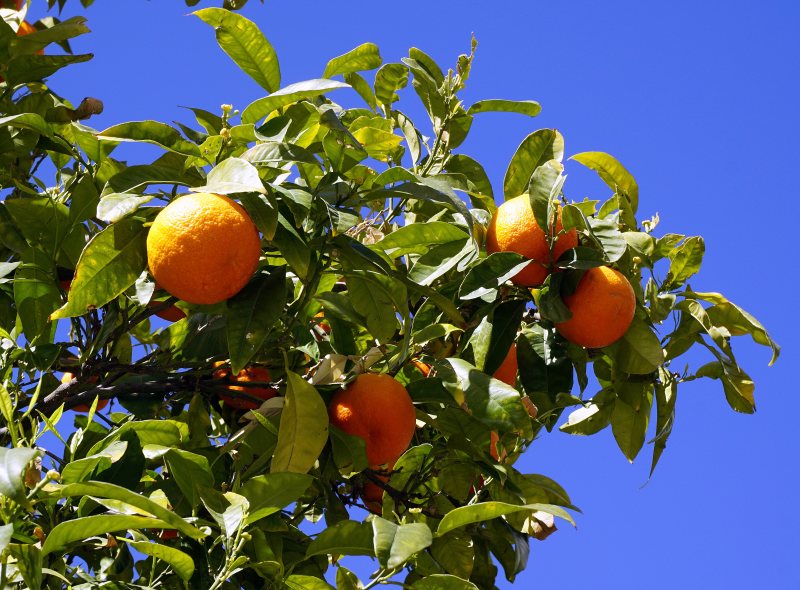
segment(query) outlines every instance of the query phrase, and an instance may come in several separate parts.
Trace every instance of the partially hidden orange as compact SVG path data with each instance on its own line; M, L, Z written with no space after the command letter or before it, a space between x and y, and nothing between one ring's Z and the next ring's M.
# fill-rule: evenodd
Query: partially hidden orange
M612 344L624 335L633 320L636 306L636 298L631 285L625 276L617 270L607 267L596 267L586 271L579 282L574 293L564 297L564 303L573 315L569 320L556 324L557 331L570 342L588 348L601 348Z
M537 223L527 195L523 195L504 202L496 211L489 224L486 240L486 249L489 254L497 252L514 252L534 261L511 279L517 285L529 287L541 286L549 273L551 265L567 250L576 247L578 243L577 234L574 228L564 233L561 218L561 207L558 208L554 230L558 236L551 255L546 233Z
M260 407L261 402L234 392L240 392L259 400L265 401L276 396L278 392L275 388L264 386L231 385L227 388L232 394L220 394L220 399L228 406L238 410L253 410ZM214 368L221 367L213 372L213 378L218 379L223 379L230 383L271 382L272 378L268 370L264 367L254 366L247 367L232 377L230 367L222 367L224 362L220 361L213 364Z
M192 304L214 304L228 299L237 293L247 284L257 267L261 251L260 239L257 228L248 214L240 205L226 196L208 193L195 193L181 196L165 207L155 218L147 236L147 252L149 268L157 283L172 295Z
M61 378L61 383L65 384L76 378L75 374L66 371ZM84 413L89 412L90 408L89 404L80 404L71 408L75 411ZM99 411L105 408L108 404L109 399L99 399L96 407L96 411ZM91 376L88 381L90 383L96 383L98 379L97 376Z
M494 373L493 377L515 388L518 369L518 363L516 345L513 342L504 360Z
M411 398L403 385L392 377L385 374L366 373L360 375L343 389L334 393L329 406L330 423L351 435L361 437L365 442L368 464L374 469L386 465L392 465L407 449L413 437L416 426L415 410Z

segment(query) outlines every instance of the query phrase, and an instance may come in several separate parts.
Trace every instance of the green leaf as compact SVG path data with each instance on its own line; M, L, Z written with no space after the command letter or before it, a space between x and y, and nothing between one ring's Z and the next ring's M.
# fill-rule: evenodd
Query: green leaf
M16 566L25 583L27 588L39 590L41 588L43 569L43 553L36 545L14 544L10 544L6 552L16 560Z
M386 108L390 108L393 103L400 99L396 92L405 87L408 81L408 68L404 65L400 63L389 63L384 65L377 71L374 84L375 94L378 104L382 105Z
M28 82L37 83L71 64L86 62L93 58L93 54L80 54L76 55L20 55L8 61L7 68L4 73L8 87L14 87L20 84Z
M323 78L331 78L332 76L367 70L371 70L380 66L382 62L378 46L373 43L365 43L348 52L329 61L323 74Z
M290 590L336 590L328 584L322 579L307 575L294 574L284 579L284 586Z
M662 290L667 290L679 288L683 283L700 269L705 250L703 237L698 236L687 238L681 245L675 248L669 253L670 265L667 276L662 286Z
M505 515L526 511L533 513L539 511L548 513L566 520L574 525L572 517L562 508L554 505L537 503L521 505L517 505L494 501L490 501L458 508L447 513L440 522L436 531L436 536L439 537L453 530L470 524L487 521Z
M618 395L613 409L611 419L612 431L619 447L631 464L644 444L653 397L653 383L643 383L629 382L624 385L630 390L625 392L627 400Z
M13 230L19 230L30 245L39 247L59 264L71 268L75 265L85 244L83 227L70 221L70 211L63 205L48 197L6 199L2 204L16 226ZM24 245L15 243L11 245L22 254Z
M469 156L462 154L455 154L447 160L445 168L447 172L461 174L471 182L475 190L468 191L473 206L483 208L491 214L493 214L496 208L492 186L488 176L485 170L481 164Z
M351 87L348 84L334 80L322 79L313 79L292 84L274 92L268 96L257 100L246 107L242 113L242 122L246 124L255 124L274 111L280 108L305 99L317 97L334 90Z
M256 24L241 15L220 8L205 8L192 13L208 24L215 28L217 41L225 53L247 74L261 86L269 92L275 92L280 86L280 70L276 52Z
M460 397L465 401L473 416L493 430L505 431L519 431L524 436L531 433L530 418L522 402L520 393L512 387L479 371L472 365L461 359L446 358L440 369L445 369L450 365L453 375L446 375L442 372L445 385L457 401Z
M119 514L109 514L72 519L61 523L55 526L49 534L42 548L42 554L46 555L56 552L63 552L71 544L98 535L130 529L168 528L165 522L158 519L145 517Z
M622 372L638 375L645 375L653 373L665 360L658 336L653 331L642 319L635 316L630 326L621 339L612 346L615 364Z
M24 474L28 464L40 455L40 450L20 447L9 449L0 446L0 495L6 496L23 506L28 506L24 481Z
M154 557L156 559L161 560L169 564L175 572L182 580L187 581L192 577L195 568L194 561L189 555L177 549L163 545L146 541L138 542L125 539L128 545L140 553Z
M205 487L200 492L203 504L229 540L233 540L241 529L249 509L249 503L245 497L232 492L221 493L214 489Z
M247 480L239 491L250 503L250 510L246 521L248 525L279 511L300 498L312 483L314 479L310 475L298 473L281 472L261 475Z
M128 142L143 142L157 145L169 151L184 155L201 157L200 148L195 144L184 139L177 130L166 124L150 120L121 123L108 128L98 133L98 139Z
M39 115L35 113L24 113L13 115L0 118L0 127L12 127L32 130L46 137L53 138L54 134L53 128Z
M719 293L699 293L688 290L681 294L687 298L706 300L716 304L705 310L713 325L726 328L732 336L750 334L754 341L759 344L770 347L773 353L770 362L770 367L777 359L781 349L771 338L762 324L754 317L737 305L729 301Z
M14 529L13 524L9 524L0 526L0 554L2 554L11 541ZM371 542L371 534L370 536L370 544Z
M305 149L293 144L273 141L266 141L256 145L245 152L239 157L255 165L266 165L278 167L288 162L318 164L319 163L314 154Z
M146 230L140 220L126 218L117 223L112 224L93 237L82 253L78 263L67 303L50 315L51 319L58 319L82 315L91 309L99 308L118 296L133 284L146 267Z
M544 330L540 325L532 324L522 332L522 338L518 339L517 348L520 381L525 391L530 397L539 410L541 420L551 427L558 415L556 410L562 406L558 403L559 394L569 394L573 386L573 366L565 350L556 338L552 329Z
M310 543L306 552L306 558L318 555L352 555L375 556L375 549L373 543L373 529L370 523L348 520L343 520L324 530Z
M654 439L650 442L654 443L650 474L652 475L659 460L667 445L667 441L672 431L674 423L677 394L677 382L667 370L662 369L659 373L660 379L655 385L656 411L656 426Z
M61 305L61 293L57 286L52 273L53 259L37 248L29 248L22 255L21 263L16 270L13 283L14 297L17 313L28 341L33 342L35 338L46 333L51 329L52 325L49 321L49 315Z
M328 415L326 406L316 389L296 373L286 371L287 387L286 395L280 422L278 441L270 469L271 473L287 471L298 473L306 473L313 467L328 439Z
M412 556L430 546L433 540L433 536L429 527L422 523L417 523L398 525L379 517L372 520L374 553L382 566L392 570L402 567Z
M425 223L414 223L401 227L389 234L372 246L373 249L380 250L393 259L412 253L417 254L423 254L429 251L435 245L461 240L468 238L468 234L451 223L439 221L432 221Z
M231 361L232 371L235 375L246 366L265 342L267 337L277 325L282 315L286 299L286 266L271 268L270 274L260 274L235 296L227 302L228 308L226 327L229 353Z
M361 96L371 109L375 110L377 107L377 101L371 86L369 84L363 77L356 73L352 72L350 73L344 74L344 81L348 84Z
M61 472L61 482L64 484L77 483L89 478L93 473L103 471L122 458L127 450L127 442L123 441L118 441L111 444L100 452L96 454L78 460L72 461L65 466Z
M593 217L589 219L592 235L599 243L606 255L606 260L610 263L618 261L625 253L627 249L627 244L622 233L619 229L619 221L613 216L600 219Z
M155 195L141 195L126 193L112 193L103 196L99 201L97 205L96 214L97 218L105 222L114 223L119 221L145 204L153 199Z
M616 398L612 395L603 396L602 393L597 395L585 406L571 412L566 423L562 424L559 429L564 432L575 435L591 435L601 431L610 424ZM606 397L611 398L606 401Z
M432 574L414 582L411 586L411 590L479 590L477 586L469 581L453 575L445 574Z
M207 192L226 195L237 193L246 193L250 192L265 193L266 191L259 175L258 169L252 163L240 158L232 157L225 160L211 170L208 175L206 185L191 189L195 192Z
M214 479L207 457L180 449L172 448L164 456L164 461L172 477L193 510L199 505L201 498L200 492L202 488L210 488L214 486Z
M541 107L538 102L530 100L524 101L520 101L500 99L488 99L475 102L468 110L468 114L473 114L485 112L508 112L517 113L534 117L540 113Z
M615 192L624 194L628 199L634 214L638 208L638 185L633 177L614 157L602 152L584 152L574 155L570 158L597 172L603 181Z
M516 151L507 169L504 180L504 192L506 200L524 194L531 177L536 168L551 160L561 161L563 157L564 144L563 137L556 129L542 129L532 133L525 138Z
M526 267L531 261L513 252L495 252L476 264L467 272L459 289L459 297L463 300L477 299L495 293L497 289Z
M168 528L175 529L193 539L202 539L206 536L202 531L189 524L178 515L150 499L137 493L111 483L90 481L65 485L58 492L59 497L75 497L90 496L101 498L118 500L135 507L159 519L154 528ZM80 538L85 538L92 535L86 535L86 537L77 537L73 540ZM126 528L140 528L138 527L122 527Z
M388 341L394 336L397 325L397 320L395 313L394 297L391 291L392 281L387 277L373 273L364 273L358 274L348 273L346 277L349 297L355 310L365 317L368 330L379 342L384 343Z
M726 399L733 410L738 412L751 414L755 412L754 384L752 380L740 367L712 349L718 361L706 364L695 372L697 377L708 377L714 379L719 379L722 383Z
M127 422L117 429L112 431L104 438L98 442L88 451L88 455L93 455L98 453L131 432L135 434L142 446L153 444L165 447L172 447L179 446L189 435L189 428L185 423L172 420L155 419L153 420L141 420L133 422Z

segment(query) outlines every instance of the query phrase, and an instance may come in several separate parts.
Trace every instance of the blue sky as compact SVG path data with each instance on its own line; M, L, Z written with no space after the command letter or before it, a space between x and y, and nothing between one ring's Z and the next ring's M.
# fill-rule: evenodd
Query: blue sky
M655 476L648 484L649 447L632 466L616 448L609 430L591 438L576 438L556 432L537 441L519 464L521 470L546 474L565 486L582 510L577 531L564 527L545 542L532 541L530 564L513 587L552 586L615 588L800 588L795 555L800 518L793 504L800 481L794 425L797 333L794 231L798 215L797 174L800 90L797 73L800 3L788 0L650 3L630 1L506 2L345 3L249 2L244 14L259 24L280 55L283 85L320 76L327 60L369 40L379 45L385 61L396 61L415 45L449 66L468 46L473 31L480 43L465 101L487 98L536 99L543 105L537 119L489 113L477 119L463 151L485 164L498 194L507 162L524 136L540 127L556 127L565 135L567 154L590 150L608 151L638 178L641 216L660 213L660 231L704 235L707 251L702 274L690 283L698 291L717 290L758 317L784 349L778 364L768 369L769 352L741 339L733 345L740 361L756 381L757 415L744 417L729 410L718 382L688 384L679 391L677 424ZM52 80L54 87L75 103L86 95L103 99L106 112L89 123L98 128L133 119L192 120L178 104L216 111L223 102L242 108L264 93L238 70L217 46L211 29L193 16L181 0L99 0L85 12L72 0L66 14L87 13L93 33L74 43L75 51L93 51L96 59ZM588 172L568 163L567 197L606 197L607 189ZM41 17L45 0L33 0L32 17Z

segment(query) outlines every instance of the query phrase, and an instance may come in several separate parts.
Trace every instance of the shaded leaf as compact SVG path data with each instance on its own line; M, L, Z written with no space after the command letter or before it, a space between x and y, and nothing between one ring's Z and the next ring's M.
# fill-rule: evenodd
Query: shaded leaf
M543 164L551 160L561 161L563 157L564 144L562 135L554 129L542 129L534 132L525 138L516 151L507 169L504 180L504 192L506 200L524 194L534 170Z

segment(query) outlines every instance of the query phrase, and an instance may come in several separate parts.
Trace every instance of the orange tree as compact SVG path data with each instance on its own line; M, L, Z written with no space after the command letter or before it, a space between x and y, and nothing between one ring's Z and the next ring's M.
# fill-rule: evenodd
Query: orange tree
M754 412L753 383L736 361L730 339L743 334L779 353L759 321L717 292L694 292L686 281L700 269L704 248L702 237L656 233L657 217L639 220L637 181L615 158L596 151L565 156L564 137L555 129L532 130L515 152L497 194L480 163L459 150L474 118L492 110L533 117L541 110L537 102L490 99L467 105L458 98L470 74L475 45L446 72L419 48L388 64L370 42L330 60L319 79L283 84L274 49L253 22L225 8L205 8L193 14L213 28L220 47L268 93L240 110L192 108L197 123L174 126L155 121L124 122L99 131L82 122L103 107L91 98L76 107L46 84L48 75L91 56L69 54L67 40L86 31L85 18L41 20L30 35L16 36L25 13L4 7L0 33L0 187L0 367L0 587L89 588L100 582L115 588L331 588L353 589L398 580L411 589L493 588L498 574L510 580L526 565L529 538L544 538L554 529L553 516L570 521L576 509L566 492L546 475L521 473L514 464L538 435L556 428L578 436L607 429L631 462L643 447L651 418L653 469L672 430L679 385L702 377L717 380L734 411ZM570 201L564 188L564 162L596 171L609 188L596 199ZM153 162L128 164L113 157L120 142L148 142L162 151ZM398 92L410 84L430 121L413 123L401 106ZM373 557L377 571L363 583L346 567L350 555ZM694 348L708 354L708 363L689 369L681 357ZM347 109L326 96L333 92L361 101Z

